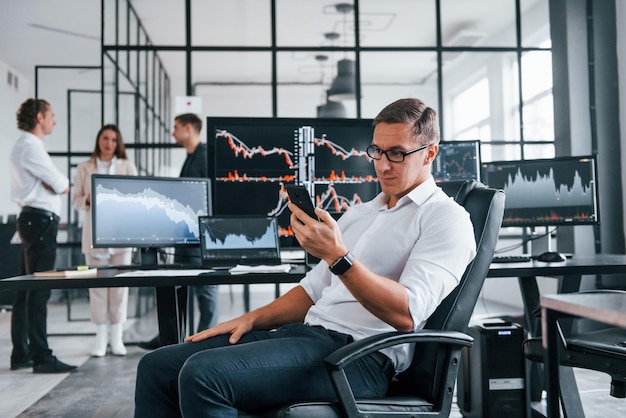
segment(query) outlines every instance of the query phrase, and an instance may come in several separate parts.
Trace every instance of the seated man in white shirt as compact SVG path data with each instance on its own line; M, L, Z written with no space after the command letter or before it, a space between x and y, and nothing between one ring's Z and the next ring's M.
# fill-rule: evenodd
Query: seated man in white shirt
M270 304L191 336L182 344L164 347L145 356L138 366L135 400L135 416L184 416L237 417L237 411L267 408L295 400L333 399L335 395L323 363L324 357L342 346L371 335L394 330L407 331L419 329L441 301L453 290L476 251L472 225L468 213L436 186L431 174L431 165L438 151L439 131L436 112L417 99L401 99L385 107L374 120L374 136L367 152L372 159L382 192L371 201L351 208L336 222L324 209L315 209L321 223L290 203L292 229L303 248L322 261L304 277L297 286ZM409 348L405 345L380 351L365 357L345 370L357 397L383 397L391 377L407 368L410 362Z

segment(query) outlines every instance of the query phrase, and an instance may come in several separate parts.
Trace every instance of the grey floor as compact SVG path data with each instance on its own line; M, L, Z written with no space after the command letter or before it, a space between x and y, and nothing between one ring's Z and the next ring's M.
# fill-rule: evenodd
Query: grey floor
M70 313L64 300L58 300L64 295L59 291L53 294L53 299L49 304L48 328L50 345L56 355L65 362L80 365L76 372L69 374L47 375L35 375L29 370L9 371L10 341L10 311L0 311L0 417L18 417L22 418L59 417L73 418L96 417L132 418L134 386L136 364L146 352L132 343L151 338L156 332L156 318L150 297L138 297L136 289L132 289L129 305L129 315L142 314L137 318L131 318L126 325L125 336L129 355L123 357L107 356L103 358L91 358L89 354L94 330L93 326L88 320L88 301L80 292L74 293ZM595 372L577 370L576 375L586 416L601 418L626 417L626 400L610 398L609 393L609 377ZM221 286L220 291L220 319L226 319L243 313L242 286ZM258 285L251 288L251 308L263 305L273 298L274 285ZM455 403L450 417L457 418L463 417ZM476 315L481 316L479 303ZM280 290L284 291L289 288L283 285Z

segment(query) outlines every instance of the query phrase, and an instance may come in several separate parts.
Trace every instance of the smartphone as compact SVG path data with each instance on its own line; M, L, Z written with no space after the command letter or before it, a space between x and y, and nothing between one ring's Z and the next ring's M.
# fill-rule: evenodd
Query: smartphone
M291 202L295 204L311 217L314 219L319 220L317 216L314 211L314 206L312 200L308 191L304 186L292 184L287 184L286 189L289 196Z

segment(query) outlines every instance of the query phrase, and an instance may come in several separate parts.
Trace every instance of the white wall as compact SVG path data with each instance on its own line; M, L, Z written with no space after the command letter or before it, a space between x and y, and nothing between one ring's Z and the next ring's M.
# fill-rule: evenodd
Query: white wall
M10 192L10 180L9 161L10 151L19 135L19 131L16 125L16 112L22 102L32 95L31 85L33 84L22 74L20 74L6 63L0 60L0 147L3 151L0 154L0 214L6 223L6 218L8 214L18 214L18 205L11 201ZM17 76L17 88L13 82L10 86L8 83L8 73L10 72L13 78Z

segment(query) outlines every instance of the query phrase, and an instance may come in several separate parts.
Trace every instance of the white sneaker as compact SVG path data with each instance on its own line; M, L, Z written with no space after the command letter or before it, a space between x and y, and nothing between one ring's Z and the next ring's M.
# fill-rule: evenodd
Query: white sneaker
M108 342L108 326L105 324L101 325L97 325L97 329L93 348L91 354L95 357L102 357L106 355L107 348Z
M128 353L123 343L123 324L119 323L117 324L111 324L111 350L114 355L120 356L124 356Z

